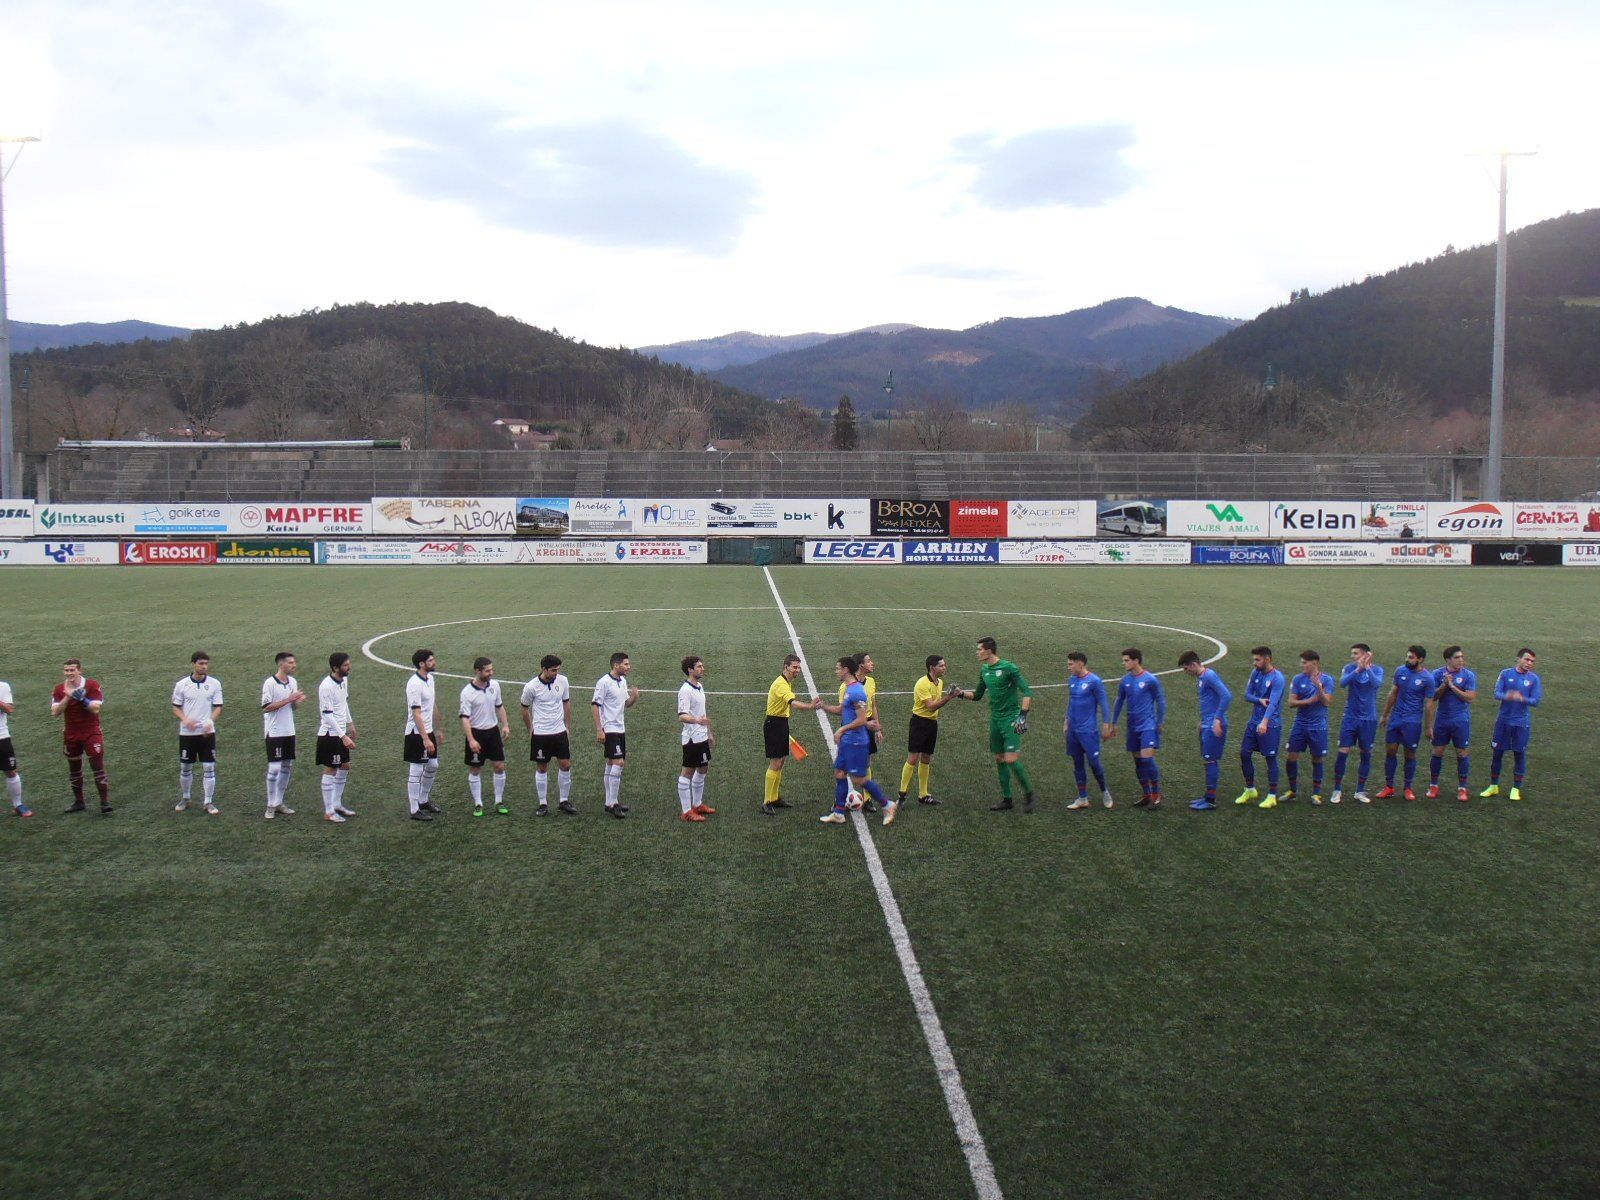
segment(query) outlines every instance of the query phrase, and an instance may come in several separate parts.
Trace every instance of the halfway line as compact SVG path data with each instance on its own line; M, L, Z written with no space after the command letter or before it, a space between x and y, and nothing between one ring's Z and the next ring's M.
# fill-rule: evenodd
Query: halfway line
M857 810L850 815L910 994L979 1200L1002 1200L1003 1196L951 1050L911 944L911 939L864 816ZM791 640L794 653L800 657L803 676L812 696L821 695L794 625L768 568L762 570ZM815 711L832 759L838 753L832 729L822 710Z

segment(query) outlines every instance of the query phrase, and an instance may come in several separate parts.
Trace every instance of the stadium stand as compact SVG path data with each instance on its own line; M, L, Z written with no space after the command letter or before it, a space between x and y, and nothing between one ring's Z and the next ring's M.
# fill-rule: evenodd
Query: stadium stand
M697 452L549 451L422 451L366 448L266 449L221 446L147 447L131 443L126 448L60 448L34 464L55 502L354 500L380 495L655 496L723 495L757 497L1044 498L1455 499L1474 496L1480 462L1473 457L1325 455L764 451ZM1572 499L1600 488L1600 470L1592 459L1507 459L1508 499Z

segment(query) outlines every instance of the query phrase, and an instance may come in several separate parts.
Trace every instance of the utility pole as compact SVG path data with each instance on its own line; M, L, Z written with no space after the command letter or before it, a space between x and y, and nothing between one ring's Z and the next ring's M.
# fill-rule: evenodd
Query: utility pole
M893 383L893 373L891 368L882 389L886 395L887 411L887 449L892 451L893 409L892 405Z
M1503 483L1504 365L1506 315L1508 158L1531 156L1534 152L1516 152L1501 150L1499 154L1499 195L1490 409L1488 451L1480 493L1483 500L1497 501L1502 498Z
M16 497L18 481L14 478L15 453L10 361L10 337L7 304L5 262L3 183L9 169L0 150L0 499ZM20 147L12 160L14 164L23 144L39 141L35 136L0 137L0 145L16 144Z

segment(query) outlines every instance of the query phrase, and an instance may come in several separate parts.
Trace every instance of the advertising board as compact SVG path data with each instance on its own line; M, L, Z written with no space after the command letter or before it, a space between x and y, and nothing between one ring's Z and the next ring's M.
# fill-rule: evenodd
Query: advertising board
M1376 540L1407 540L1425 538L1427 528L1427 504L1423 502L1369 502L1361 503L1362 516L1360 538Z
M1013 538L1068 539L1095 537L1097 512L1094 501L1068 500L1040 500L1036 501L1010 501L1007 505L1007 536Z
M217 544L209 541L135 541L121 543L121 562L126 565L177 566L184 565L211 565L217 561Z
M633 513L639 501L623 498L572 498L569 502L569 530L573 535L598 533L615 534L620 533L624 534L633 532Z
M655 563L702 564L708 562L708 544L702 540L636 539L619 541L612 544L610 555L612 561L630 565Z
M1021 541L1012 540L1000 543L998 561L1003 564L1052 566L1093 564L1098 561L1097 546L1093 541L1071 541L1055 540Z
M371 564L398 565L409 564L412 560L412 543L397 541L318 541L316 545L316 560L317 564L340 565Z
M1281 565L1284 561L1284 551L1281 545L1192 545L1190 562L1195 565Z
M514 530L517 536L536 537L560 537L569 533L571 526L570 502L569 498L519 498L515 500L514 519Z
M121 534L135 532L135 523L129 506L117 504L96 504L54 505L46 504L36 506L34 534L46 536L69 537L77 533Z
M33 500L3 499L0 503L0 538L26 538L32 536L35 530L35 506Z
M995 563L999 561L999 541L955 540L918 540L905 542L902 547L902 561L907 564L932 565L977 564Z
M1267 536L1269 520L1269 505L1264 501L1226 500L1169 500L1166 507L1168 536L1178 537L1221 539L1260 538Z
M1600 543L1569 543L1562 547L1564 565L1575 566L1600 567Z
M897 564L901 562L901 543L891 540L807 540L803 559L807 563L821 563L867 565Z
M957 499L949 501L949 529L951 537L970 539L995 539L1008 537L1009 503L1001 500L979 500Z
M778 533L796 536L841 537L868 536L871 526L870 516L871 502L865 499L819 500L812 499L780 501Z
M32 565L37 566L60 565L117 565L120 561L120 548L117 542L14 542L0 544L0 565Z
M409 534L433 537L446 534L466 537L509 536L515 532L515 498L442 497L376 497L373 501L372 533Z
M1100 502L1096 504L1096 531L1100 536L1119 537L1164 537L1167 532L1167 507L1165 501L1135 500Z
M1514 520L1511 532L1519 538L1564 539L1600 534L1600 503L1526 503L1520 502L1514 505Z
M1562 547L1554 542L1529 540L1521 542L1474 543L1471 548L1471 561L1474 566L1557 566L1563 563Z
M312 565L315 561L314 543L309 540L251 541L230 540L217 543L216 562L220 564L285 565Z
M1284 546L1284 562L1290 565L1337 565L1352 566L1421 565L1460 566L1469 565L1472 560L1471 547L1465 543L1405 542L1384 543L1366 542L1290 543Z
M872 499L871 504L870 531L874 536L889 535L900 535L912 537L949 537L949 501L937 501Z
M783 502L769 499L721 498L697 503L705 514L704 525L709 532L736 533L774 532L779 528Z
M1348 540L1362 537L1363 506L1358 501L1279 501L1272 503L1269 512L1268 536L1275 538L1311 539L1318 538Z
M634 502L633 534L678 535L704 534L707 530L708 501L701 499L647 499Z
M1096 561L1101 564L1118 565L1190 565L1191 544L1187 541L1102 541L1096 544Z
M250 535L307 536L342 536L366 534L370 528L371 506L367 503L272 503L226 505L231 511L228 532Z
M1509 504L1484 501L1470 502L1429 502L1428 507L1428 536L1432 538L1462 538L1501 535L1509 533L1512 525L1513 506Z

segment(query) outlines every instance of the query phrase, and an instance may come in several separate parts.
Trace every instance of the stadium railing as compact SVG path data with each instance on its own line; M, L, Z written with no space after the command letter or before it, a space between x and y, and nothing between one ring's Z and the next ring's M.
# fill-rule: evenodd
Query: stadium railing
M59 502L360 500L379 495L461 495L663 497L703 495L786 498L894 497L912 499L984 498L1275 499L1462 499L1476 494L1480 460L1469 457L1398 455L1324 455L782 451L699 452L551 451L417 451L366 448L252 449L213 445L147 448L131 442L126 448L61 448L34 463L48 499ZM1594 459L1507 458L1506 499L1573 499L1600 490L1600 467Z

